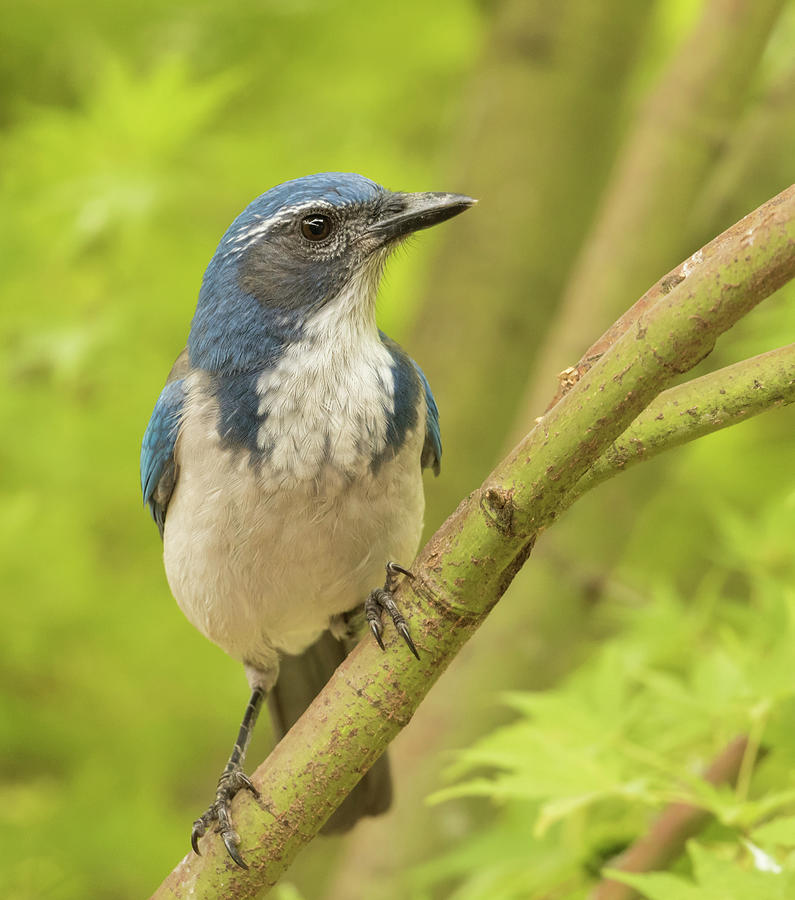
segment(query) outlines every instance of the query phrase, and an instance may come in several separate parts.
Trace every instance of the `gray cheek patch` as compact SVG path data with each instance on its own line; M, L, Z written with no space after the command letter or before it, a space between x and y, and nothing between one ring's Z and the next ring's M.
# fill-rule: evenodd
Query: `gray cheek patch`
M255 298L265 309L310 314L318 309L328 300L339 294L351 274L351 262L346 255L336 258L308 258L288 247L289 239L285 238L265 246L255 245L248 249L239 261L237 282L240 289L246 294Z

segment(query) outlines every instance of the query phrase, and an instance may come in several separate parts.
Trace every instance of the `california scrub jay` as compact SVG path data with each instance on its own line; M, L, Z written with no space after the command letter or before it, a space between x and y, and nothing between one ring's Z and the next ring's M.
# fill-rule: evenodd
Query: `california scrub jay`
M422 468L439 472L441 449L437 407L426 378L415 362L376 326L374 300L387 254L407 235L455 216L475 203L470 197L444 193L397 193L356 174L324 173L280 184L253 201L227 229L205 273L186 347L175 362L144 435L141 456L142 490L164 542L164 563L170 587L185 615L202 633L243 663L252 692L232 754L220 779L213 804L193 825L192 846L215 823L231 858L245 868L230 817L230 802L242 787L257 793L241 766L262 699L267 695L276 727L283 735L317 694L351 646L363 600L366 619L381 647L381 611L387 611L415 655L408 629L391 596L398 573L411 574L390 560L412 560L419 544L424 510ZM383 813L392 798L389 772L385 756L370 771L326 825L329 830L347 830L360 816ZM387 564L385 588L371 591Z

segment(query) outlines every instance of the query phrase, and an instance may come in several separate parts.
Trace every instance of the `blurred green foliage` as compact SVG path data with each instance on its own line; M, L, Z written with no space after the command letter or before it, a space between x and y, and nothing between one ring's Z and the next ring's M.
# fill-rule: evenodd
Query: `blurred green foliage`
M246 699L243 672L187 624L167 591L155 527L141 507L137 465L141 434L171 362L184 344L202 272L223 230L248 201L274 183L318 170L358 171L396 188L468 190L449 176L464 153L461 123L480 114L467 108L467 91L498 4L463 0L379 5L323 0L108 4L46 0L5 8L0 25L0 419L5 439L0 445L0 747L0 891L8 900L146 897L187 848L190 822L204 808ZM787 410L680 450L652 492L638 471L627 475L628 496L638 497L634 529L606 583L593 631L605 642L577 672L547 694L514 692L508 698L515 720L462 753L437 801L453 810L442 849L423 834L392 834L395 845L422 845L407 871L390 871L376 896L430 898L584 897L599 870L670 797L692 796L716 813L717 824L694 843L676 872L639 882L653 900L719 896L747 878L744 897L790 896L791 881L766 881L754 852L764 853L791 880L793 860L793 680L787 664L792 646L793 417ZM758 163L737 153L711 180L694 217L711 238L715 208L734 219L765 198L751 192L790 168L791 127ZM655 3L632 80L624 127L698 12L698 3ZM428 234L391 264L382 292L381 325L401 339L418 316L419 287L438 235ZM737 792L705 790L693 776L734 733L749 728L772 752ZM740 327L722 351L735 359L780 344L795 328L790 289ZM318 842L299 862L279 892L283 900L322 897L339 842ZM548 604L545 632L521 636L555 672L587 653L565 644L571 606ZM789 69L795 16L790 5L763 60L759 97ZM618 510L610 487L583 502L585 521L609 521ZM477 650L499 671L505 652L484 637ZM482 423L491 398L471 397L473 423ZM447 478L468 449L460 444L446 453ZM264 727L251 748L252 761L268 752ZM475 287L466 302L488 302L488 286ZM459 818L462 796L478 795Z
M370 4L321 2L145 3L43 3L4 8L0 47L4 88L0 100L0 290L2 294L0 416L6 438L0 447L0 582L3 594L0 711L0 881L4 898L133 898L147 895L188 847L190 823L205 805L247 695L242 670L188 626L171 598L164 578L156 529L141 505L137 459L141 436L170 364L184 344L203 269L228 223L253 197L280 181L318 170L360 171L393 187L458 189L437 175L454 136L460 81L478 50L480 14L473 4L445 0L424 20L425 6L412 0L373 11ZM421 268L423 254L412 252L392 268L384 294L384 327L397 329L411 317L411 285ZM266 753L267 737L261 733L252 758Z
M795 808L795 742L791 726L795 703L792 649L795 639L795 564L790 541L795 528L795 493L746 518L721 509L714 521L724 537L714 546L715 558L691 594L673 590L670 578L623 573L636 584L648 581L643 592L612 587L603 614L617 635L554 691L508 694L505 699L519 717L459 754L447 774L457 782L435 794L432 803L466 795L492 798L498 809L490 827L415 873L419 886L458 876L463 884L447 895L456 899L542 897L566 884L566 897L585 898L602 866L644 829L651 813L672 802L688 802L713 813L716 823L690 845L693 869L685 865L677 876L639 876L626 881L649 891L650 900L682 900L698 896L735 900L787 898L795 885L795 834L792 817L774 818ZM739 734L751 736L736 790L707 785L698 774ZM767 754L751 776L763 743Z

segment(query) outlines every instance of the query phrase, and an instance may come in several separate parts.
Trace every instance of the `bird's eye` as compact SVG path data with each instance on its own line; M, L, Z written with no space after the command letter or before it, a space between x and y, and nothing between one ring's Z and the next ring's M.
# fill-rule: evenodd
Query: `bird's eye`
M329 217L317 214L313 214L304 218L301 223L301 232L306 239L315 242L323 240L328 237L331 231L331 221Z

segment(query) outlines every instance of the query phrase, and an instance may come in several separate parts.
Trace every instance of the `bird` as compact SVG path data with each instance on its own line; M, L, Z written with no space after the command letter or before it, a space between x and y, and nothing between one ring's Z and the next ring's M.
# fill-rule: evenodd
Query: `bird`
M251 732L266 697L277 736L284 734L312 701L367 627L383 650L382 615L386 611L411 652L419 654L393 594L399 580L413 575L402 563L413 560L420 542L424 512L423 469L439 474L442 451L438 410L428 381L417 363L376 325L376 296L387 257L408 236L460 214L477 201L458 193L392 191L359 174L329 172L302 177L274 186L251 202L226 230L204 274L186 345L175 361L144 433L141 450L141 490L162 538L165 571L171 592L188 620L206 637L243 664L251 693L237 737L209 808L193 824L190 841L196 854L207 830L214 827L235 864L246 869L230 806L241 789L260 795L242 768ZM384 754L326 823L325 832L346 831L362 816L380 814L390 806L392 791L388 762Z

